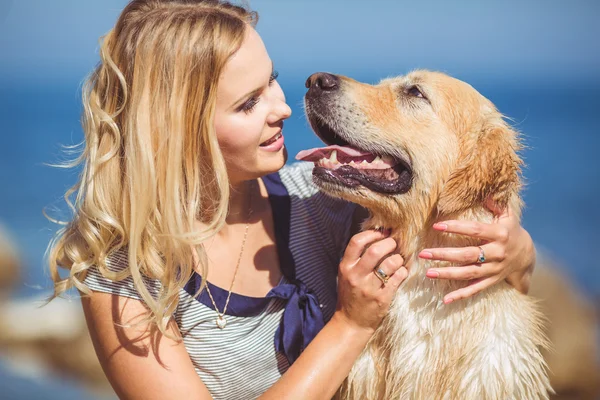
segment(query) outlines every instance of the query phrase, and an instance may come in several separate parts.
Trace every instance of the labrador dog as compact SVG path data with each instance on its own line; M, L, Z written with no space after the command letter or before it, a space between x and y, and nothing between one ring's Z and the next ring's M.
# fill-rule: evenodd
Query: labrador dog
M444 267L449 263L419 259L417 255L422 248L476 246L483 244L471 238L435 231L432 224L451 218L491 223L494 215L483 206L489 198L501 207L509 206L519 216L522 204L520 196L522 162L518 154L521 146L518 134L508 126L493 104L468 84L441 73L420 70L373 85L363 84L346 77L325 73L314 74L308 79L305 106L307 117L314 131L329 146L300 152L296 159L314 162L313 180L325 193L360 204L369 210L370 216L363 224L363 229L391 229L410 272L396 296L388 315L354 366L339 394L342 399L546 399L552 391L541 351L547 344L543 329L542 317L533 300L502 282L468 299L444 305L442 301L444 295L466 284L465 282L426 279L425 272L428 267Z

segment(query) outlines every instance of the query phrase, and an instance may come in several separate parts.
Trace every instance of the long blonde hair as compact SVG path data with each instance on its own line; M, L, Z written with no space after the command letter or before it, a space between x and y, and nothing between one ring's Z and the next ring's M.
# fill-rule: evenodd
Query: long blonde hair
M228 208L229 184L224 161L214 131L214 118L218 79L227 61L241 46L247 26L256 24L257 15L244 7L216 0L133 0L126 6L113 29L102 38L100 53L101 61L86 82L83 91L83 128L85 137L82 154L68 166L84 165L78 181L64 196L74 214L72 220L59 230L49 245L47 255L56 297L73 287L86 294L92 293L83 281L90 267L95 266L104 277L113 280L121 280L131 276L138 292L149 309L149 318L164 334L169 319L177 306L179 289L184 286L195 268L191 249L195 248L200 259L200 273L206 277L206 255L201 244L223 226ZM126 247L128 252L128 267L121 271L110 271L106 261L112 253ZM155 299L144 285L143 277L160 280L161 291ZM64 279L58 272L61 268L70 271ZM202 230L194 227L196 221L201 221Z

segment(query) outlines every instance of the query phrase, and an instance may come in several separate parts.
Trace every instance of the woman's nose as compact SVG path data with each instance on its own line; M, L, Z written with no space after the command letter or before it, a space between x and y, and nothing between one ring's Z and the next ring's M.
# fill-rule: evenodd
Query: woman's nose
M280 111L282 116L281 117L282 119L286 119L290 117L292 113L291 107L284 101L282 101L281 107L281 111Z
M292 113L290 106L286 103L285 98L276 98L273 110L270 114L270 118L269 123L274 123L281 120L286 119L290 117Z

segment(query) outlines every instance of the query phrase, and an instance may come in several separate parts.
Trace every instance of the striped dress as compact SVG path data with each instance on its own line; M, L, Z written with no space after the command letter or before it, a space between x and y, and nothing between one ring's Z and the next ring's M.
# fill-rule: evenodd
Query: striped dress
M184 288L180 289L179 304L173 316L183 336L183 341L198 374L215 399L252 399L259 396L276 382L323 325L332 317L336 307L337 271L338 265L349 238L354 205L319 193L312 181L312 164L300 163L285 167L277 173L263 177L273 214L278 255L283 276L279 284L263 299L232 293L226 314L227 326L221 330L215 324L217 314L205 290L195 298L202 277L195 273ZM131 278L116 283L102 277L95 268L91 268L84 282L93 290L140 299ZM223 310L228 291L207 282L219 310ZM121 250L108 259L109 268L119 270L126 267L127 253ZM157 282L146 281L151 293L158 293Z

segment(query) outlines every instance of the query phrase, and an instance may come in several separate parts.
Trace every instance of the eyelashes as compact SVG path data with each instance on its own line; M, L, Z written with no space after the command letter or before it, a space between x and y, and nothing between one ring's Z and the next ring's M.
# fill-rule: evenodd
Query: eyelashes
M242 105L241 110L247 113L249 113L253 111L255 107L258 103L260 98L256 96L253 96L249 99Z
M260 97L255 95L255 96L250 97L242 106L240 110L248 114L252 112L257 104L259 103L260 99ZM278 78L279 74L277 71L273 71L269 79L269 86Z

